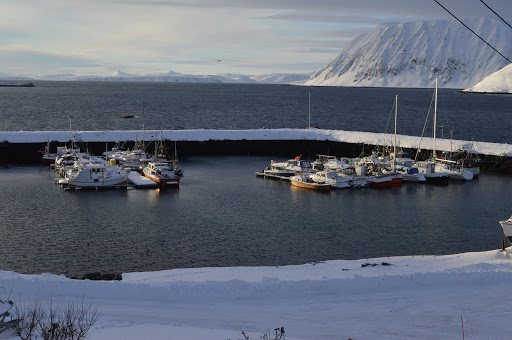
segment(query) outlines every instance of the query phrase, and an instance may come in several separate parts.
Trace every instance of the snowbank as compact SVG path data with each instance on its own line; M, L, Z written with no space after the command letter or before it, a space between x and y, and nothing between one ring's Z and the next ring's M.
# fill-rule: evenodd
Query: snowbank
M464 321L464 333L469 338L505 339L511 335L510 314L506 308L512 276L512 260L509 253L493 250L479 253L467 253L444 256L415 256L354 260L339 260L322 263L280 267L248 267L180 269L145 273L124 273L122 281L103 282L73 280L52 274L29 275L0 271L0 281L16 300L38 298L46 302L51 298L54 303L84 298L93 300L100 308L101 316L89 339L243 339L240 330L246 331L252 339L257 339L269 328L285 327L287 339L445 339L462 338L461 315Z
M93 142L134 141L143 139L147 141L163 139L175 141L242 140L306 140L329 141L351 143L362 143L374 145L391 145L392 138L391 134L336 130L312 129L265 129L243 130L211 130L207 129L193 130L162 130L162 137L159 130L142 131L138 130L126 131L85 131L72 133L64 131L8 131L0 132L0 142L19 143L44 143L48 141L67 142L72 138L84 142ZM501 155L512 156L512 146L507 144L444 139L438 138L436 142L436 150L441 151L469 150L473 149L475 153L497 156ZM433 138L425 137L398 135L397 140L399 146L406 148L418 148L432 150L434 146Z

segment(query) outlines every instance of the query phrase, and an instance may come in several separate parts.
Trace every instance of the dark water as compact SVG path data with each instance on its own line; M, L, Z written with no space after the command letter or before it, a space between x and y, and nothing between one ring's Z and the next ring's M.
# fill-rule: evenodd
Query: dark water
M321 193L293 188L287 183L256 178L254 172L268 166L270 157L227 157L193 157L180 160L186 175L179 190L139 190L92 192L64 192L53 184L53 175L47 168L38 166L0 166L0 269L29 273L51 272L77 276L91 271L110 272L147 271L186 267L274 265L279 253L279 264L294 264L312 261L417 254L443 254L496 249L504 235L497 221L510 216L510 176L484 173L480 179L467 183L455 183L445 187L411 184L388 190L344 190ZM147 129L180 129L213 128L225 129L272 128L304 128L308 121L308 91L312 98L312 123L324 128L384 132L393 104L395 93L399 95L399 133L420 136L432 96L433 90L411 89L316 88L269 85L37 82L35 88L0 88L0 130L68 130L71 115L74 130L141 129L143 121ZM511 143L510 131L512 96L472 95L457 94L455 90L440 90L438 122L445 136L454 128L454 138ZM120 119L123 115L136 115L142 118Z
M186 267L274 265L278 254L280 264L296 264L310 261L418 254L442 254L497 249L503 236L498 220L510 216L510 176L496 174L486 174L471 182L437 186L407 183L400 188L377 190L369 188L319 192L292 187L289 183L258 178L253 173L268 164L269 158L251 156L193 157L182 161L186 174L178 190L139 190L88 192L63 191L53 183L53 175L43 166L7 166L0 168L0 199L2 206L0 217L0 263L1 269L29 273L52 272L78 276L91 271L110 272L147 271Z
M311 87L276 85L238 84L153 83L79 82L35 82L35 88L0 88L0 130L68 130L71 115L73 130L141 130L143 123L147 129L210 129L305 128L308 124L308 93L311 93L311 123L325 129L339 129L357 131L385 132L395 96L399 97L398 133L409 135L421 135L433 95L433 89L348 88L330 87ZM449 138L453 129L453 139L512 143L509 131L511 118L512 96L502 95L477 95L459 94L455 89L439 89L438 113L439 137ZM133 115L141 118L120 119L127 115ZM426 135L432 135L430 124ZM391 124L386 131L391 132Z

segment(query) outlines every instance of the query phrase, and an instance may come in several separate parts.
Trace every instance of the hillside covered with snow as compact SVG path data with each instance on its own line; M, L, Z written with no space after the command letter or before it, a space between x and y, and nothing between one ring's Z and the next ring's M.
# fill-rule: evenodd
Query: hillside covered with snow
M463 90L463 92L474 93L512 93L512 64L510 64L488 76L480 82L470 88Z
M304 85L374 87L433 87L435 77L439 78L439 86L447 88L466 88L477 83L490 74L506 66L509 63L454 19L444 20L385 24L355 39L343 49L339 55L325 67L314 73ZM467 25L504 55L512 59L512 30L500 21L482 17L470 17L463 20Z

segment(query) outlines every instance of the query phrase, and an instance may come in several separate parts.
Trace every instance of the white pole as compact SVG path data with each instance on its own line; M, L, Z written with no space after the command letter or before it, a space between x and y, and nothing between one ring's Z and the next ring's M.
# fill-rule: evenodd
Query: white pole
M398 95L396 95L395 104L395 118L394 135L394 168L396 171L396 141L397 135L396 137L397 129L397 111L398 99Z
M436 157L436 124L437 106L437 93L438 83L438 79L436 78L435 97L434 116L434 127L433 134L434 132L433 138L434 136L434 143L433 154L434 160Z

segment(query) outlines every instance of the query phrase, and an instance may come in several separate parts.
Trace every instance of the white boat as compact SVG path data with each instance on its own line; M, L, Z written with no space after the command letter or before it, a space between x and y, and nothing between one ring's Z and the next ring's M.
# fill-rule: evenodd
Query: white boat
M512 243L512 215L510 218L506 220L500 221L499 222L502 227L504 233L507 239Z
M399 151L397 152L392 152L390 155L390 159L391 161L395 161L398 165L399 164L410 166L413 165L414 161L414 160L410 158L408 153L404 151Z
M273 160L271 160L270 167L268 167L263 170L263 174L275 176L289 177L294 175L298 172L287 167L288 164L284 162L276 162Z
M325 155L317 155L318 158L313 162L312 161L311 166L313 171L320 171L324 169L324 165L329 162L333 161L337 161L337 160L335 156Z
M368 176L364 169L368 170L365 165L359 166L359 174L355 167L342 160L331 159L323 165L326 170L336 171L338 177L338 181L348 181L349 187L365 187L369 186ZM344 187L344 184L339 184L343 187Z
M327 183L331 185L334 189L350 188L351 184L350 183L351 179L349 176L345 176L341 174L336 171L325 169L326 170L319 171L315 173L310 175L311 179L317 183Z
M58 184L72 188L97 189L104 188L112 188L126 185L128 181L127 173L118 167L109 165L104 162L86 162L79 165L76 170L70 170L66 173L65 177L57 182Z
M421 173L417 167L404 164L398 164L398 165L396 169L397 173L401 174L402 177L404 181L413 182L426 182L426 179L423 173Z
M310 189L319 190L330 190L332 186L328 183L322 182L314 182L309 174L303 173L304 174L300 174L290 177L290 179L292 186L293 186Z
M308 172L312 170L311 165L309 162L300 159L300 156L298 156L293 159L290 159L284 162L277 162L271 161L271 164L272 168L277 169L275 170L280 169L287 170L295 174L302 172Z
M437 171L436 168L436 162L429 160L424 161L420 161L415 163L414 165L425 178L427 183L440 184L448 184L448 180L449 180L447 172Z
M147 165L143 168L143 172L146 177L152 180L161 186L179 186L180 178L176 173L173 167L168 163L155 160L147 163Z
M448 173L447 174L450 180L454 180L469 181L473 179L473 172L467 170L461 167L457 167L457 162L452 160L441 158L437 158L436 161L437 161L436 166L436 171Z

